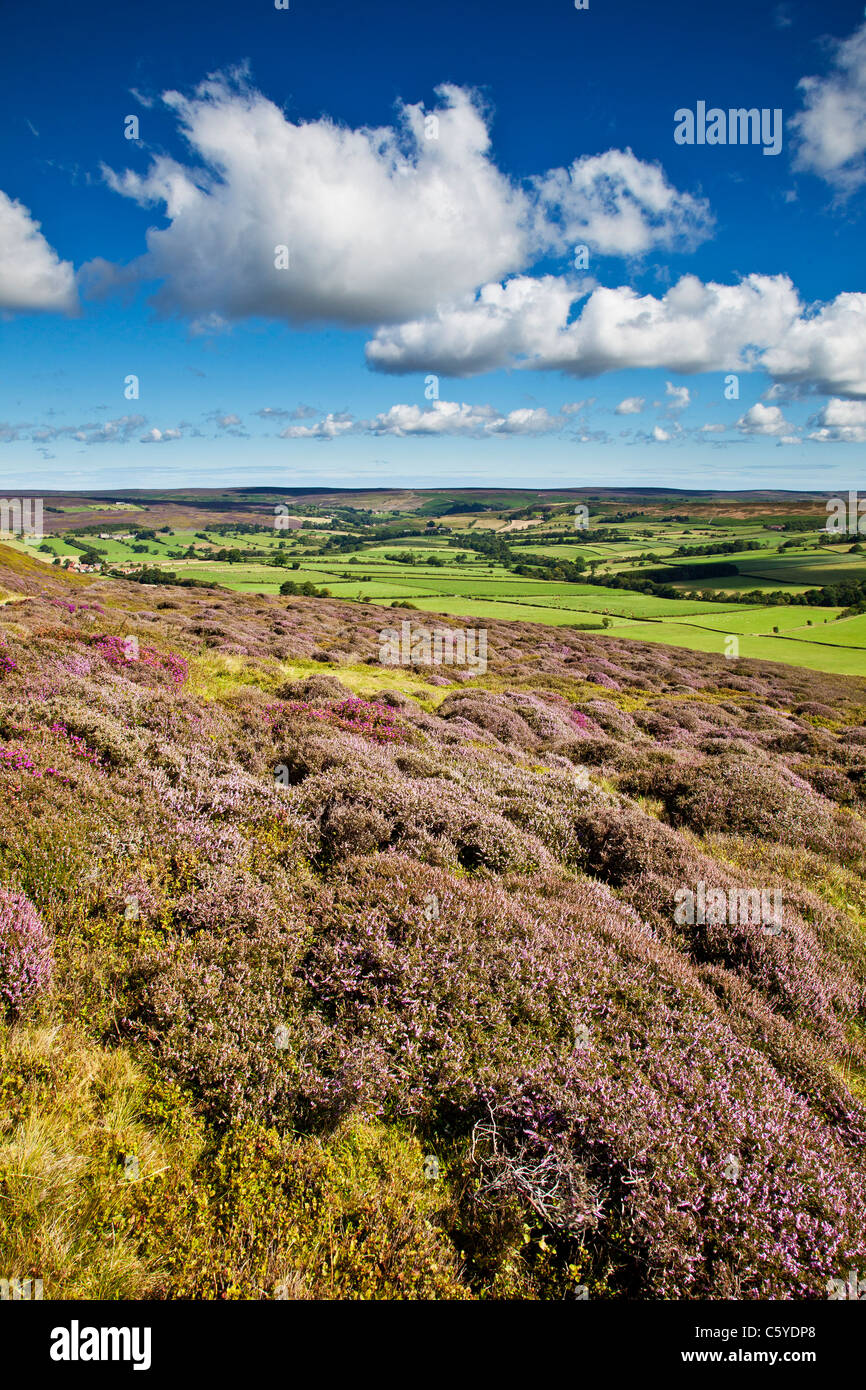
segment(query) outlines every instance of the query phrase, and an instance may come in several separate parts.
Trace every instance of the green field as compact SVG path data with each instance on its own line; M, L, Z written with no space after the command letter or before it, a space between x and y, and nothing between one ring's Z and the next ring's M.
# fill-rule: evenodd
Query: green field
M824 641L829 630L827 624L838 618L842 610L838 608L812 607L807 608L797 605L786 607L749 607L725 610L721 615L705 608L700 618L692 620L702 627L730 633L753 634L772 634L776 627L783 633L793 629L802 630L807 634L814 629L814 640ZM850 618L847 622L857 621Z
M421 507L414 533L365 539L364 524L341 525L323 514L319 524L277 532L269 522L258 529L204 518L197 527L165 530L145 515L100 524L111 539L77 529L87 525L86 507L62 520L71 532L46 538L39 555L48 564L56 557L82 557L71 536L103 553L104 567L154 566L174 573L179 579L211 582L236 591L277 595L285 580L327 589L334 598L382 605L404 602L423 613L604 630L610 635L704 651L727 652L735 635L740 655L825 670L866 675L866 615L841 618L842 607L737 603L738 595L750 591L795 593L829 584L866 579L866 558L845 545L819 545L818 534L789 535L769 515L690 520L644 514L630 521L600 513L587 531L574 532L569 504L545 524L499 534L511 519L505 494L500 508L475 515L435 516ZM600 579L630 570L637 581L654 576L657 583L671 582L682 598L668 598L593 582L592 562ZM703 568L722 562L737 567L734 575L663 579L669 567L686 564ZM157 534L121 541L111 532L131 532L139 527ZM710 555L676 555L677 548L714 547ZM495 547L488 554L471 549L474 534L484 533L477 543ZM717 548L733 541L737 548L728 555ZM567 568L576 561L584 563L583 574ZM759 543L760 549L742 550L745 541ZM717 600L696 596L713 589ZM514 572L520 566L534 570L530 575Z
M812 640L831 644L835 646L859 647L866 648L866 615L859 615L843 619L829 627L819 629Z
M810 669L842 674L866 675L866 651L858 651L840 646L825 646L815 642L799 641L756 635L739 636L737 657L780 662ZM614 629L617 637L654 642L727 655L723 634L685 624L664 623L624 624Z

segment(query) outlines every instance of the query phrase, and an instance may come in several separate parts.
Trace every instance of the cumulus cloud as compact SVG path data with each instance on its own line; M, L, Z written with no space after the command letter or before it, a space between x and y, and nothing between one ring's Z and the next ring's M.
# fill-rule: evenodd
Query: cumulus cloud
M32 429L32 425L28 423L21 423L13 424L10 422L0 422L0 442L7 443L16 442L22 438L22 431Z
M394 127L348 129L325 118L294 123L274 104L235 75L210 77L189 97L167 91L161 100L175 113L193 156L191 165L160 155L145 173L102 171L113 190L146 206L163 204L170 226L147 232L147 253L133 268L133 274L163 280L156 301L163 311L189 315L197 332L216 332L238 319L259 315L298 324L329 321L351 325L400 323L474 293L479 286L528 268L540 255L565 252L574 241L586 242L599 254L634 256L654 246L685 248L708 234L711 219L705 203L671 187L660 166L643 163L629 151L611 150L521 182L505 176L494 163L486 115L477 94L447 83L436 89L438 105L427 115L419 104L401 104ZM128 282L129 271L94 262L87 273L104 291Z
M494 435L528 435L549 433L560 430L564 423L563 414L553 416L544 408L520 408L504 414L487 405L470 405L444 401L435 401L430 408L421 409L418 405L396 405L370 423L370 431L377 434L409 435L428 434L468 435L479 437Z
M504 413L487 404L471 404L439 400L425 407L414 404L396 404L368 420L357 419L349 413L329 414L312 424L290 426L280 432L280 438L303 439L333 439L349 433L382 436L408 437L433 436L458 436L478 438L497 436L539 435L559 432L573 422L574 404L580 409L586 402L573 403L553 415L545 407L523 407Z
M97 443L105 443L128 442L145 422L145 418L139 415L129 415L105 422L97 426L85 426L71 432L71 438L90 444ZM57 432L57 437L70 432L60 428Z
M756 402L735 424L743 435L780 437L789 432L791 427L785 419L779 407Z
M805 77L798 84L804 95L804 109L789 122L797 138L795 165L822 177L843 193L849 193L866 181L866 41L866 21L849 38L834 45L834 65L825 77Z
M524 360L543 359L566 324L572 305L581 292L573 282L551 275L535 278L518 275L504 284L490 283L457 304L440 307L431 317L379 329L366 348L367 362L373 369L397 374L431 370L445 375L465 377Z
M823 393L866 399L866 293L845 292L821 307L818 312L804 313L796 318L774 346L764 354L762 364L777 381L794 387L805 386Z
M396 127L348 129L325 119L292 123L275 104L237 79L215 77L200 85L191 99L170 91L162 99L175 113L198 164L191 168L164 156L157 157L146 174L104 172L112 189L145 205L164 204L169 228L149 230L141 273L164 279L157 303L205 322L207 316L229 321L257 315L299 323L328 320L354 325L394 321L428 310L443 297L451 299L523 265L530 252L532 209L528 195L500 172L490 157L490 137L477 98L450 84L438 88L437 139L425 136L425 114L420 105L402 105Z
M866 443L866 401L845 400L832 397L808 423L815 428L808 435L809 439L818 442Z
M640 294L628 286L608 288L573 272L529 274L542 256L564 253L580 241L600 255L637 256L653 247L688 249L710 233L712 221L706 202L673 188L660 165L641 162L629 149L582 156L567 166L520 181L507 177L494 163L487 114L477 94L451 84L439 87L434 111L403 103L392 127L348 129L325 118L294 122L238 74L208 78L189 96L167 91L161 99L176 117L191 152L186 162L158 155L145 173L103 171L116 192L163 211L169 225L147 232L147 253L129 268L102 267L104 283L126 284L145 276L161 282L155 300L163 312L185 314L196 333L218 332L247 317L262 316L293 324L330 322L372 328L365 359L374 371L467 377L499 368L557 370L582 379L625 368L658 368L673 373L766 371L789 391L866 399L866 294L842 294L823 306L804 307L789 277L752 274L729 286L686 275L662 294ZM859 131L852 93L860 90L862 32L838 47L832 76L805 82L807 108L800 118L801 158L809 159L832 92L843 90L849 130ZM337 437L347 424L338 414L320 420L283 413L288 437ZM692 399L687 387L668 387L669 418ZM824 164L848 169L857 142L852 138Z
M37 424L33 422L0 423L0 443L28 440L39 446L66 440L87 445L112 444L127 444L136 441L143 443L167 443L186 437L203 437L202 432L185 419L176 426L163 428L153 427L145 429L149 420L142 414L130 414L98 423L91 421L80 424ZM249 437L230 424L226 428L226 433ZM236 420L236 416L220 416L215 423Z
M205 418L211 420L221 434L226 434L238 438L249 438L248 433L244 430L240 417L234 413L227 413L217 410L208 413Z
M540 208L547 222L542 235L561 248L578 242L607 254L629 257L641 255L653 247L690 250L709 235L713 223L707 202L677 190L669 183L660 165L640 161L630 150L611 150L601 154L580 157L566 169L555 169L533 181ZM552 236L549 227L557 228Z
M27 208L0 191L0 312L31 312L38 311L72 313L79 307L72 263L61 260L40 232L40 224L34 220Z
M171 428L163 430L153 427L141 437L140 442L145 444L152 443L167 443L182 438L182 430L175 428Z
M87 444L118 443L128 443L147 422L145 416L137 414L119 417L101 423L89 422L73 425L36 425L32 423L0 424L0 442L13 442L23 439L28 439L37 444L42 445L68 439Z
M691 396L689 388L682 386L676 386L672 383L668 381L666 384L666 395L669 399L668 409L671 411L679 411L685 409L690 404Z
M642 412L645 404L645 398L633 396L624 399L615 407L615 413L619 415L634 414L638 414Z
M292 410L279 407L264 407L254 412L255 415L265 420L274 419L302 419L315 417L318 412L312 407L302 403Z
M366 349L369 363L385 371L420 370L422 362L432 371L467 374L507 366L555 368L583 378L626 367L666 367L683 373L747 368L755 359L757 349L778 342L797 316L801 305L788 277L751 275L736 285L706 284L688 274L661 296L640 295L628 286L595 288L576 319L569 320L577 291L564 280L553 276L539 278L517 277L503 285L486 285L474 299L453 309L441 309L429 319L379 330Z
M747 371L762 368L786 384L808 383L812 390L855 397L866 396L866 293L843 293L816 312L804 308L789 277L751 274L733 286L701 281L693 275L684 276L662 296L640 295L628 286L594 288L576 318L570 315L580 290L559 277L515 277L504 285L487 285L474 297L452 308L441 308L431 317L379 330L367 346L367 361L373 368L391 373L426 371L465 376L504 367L558 370L582 378L625 368L664 368L686 374L711 371Z
M355 419L351 414L344 412L338 414L330 413L320 420L311 425L296 425L287 427L280 432L279 438L296 439L334 439L357 428Z

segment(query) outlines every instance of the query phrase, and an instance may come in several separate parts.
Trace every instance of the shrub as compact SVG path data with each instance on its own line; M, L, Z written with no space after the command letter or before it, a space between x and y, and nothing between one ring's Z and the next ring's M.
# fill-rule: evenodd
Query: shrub
M53 958L50 933L33 905L25 895L0 886L0 1003L14 1016L35 998L46 991L51 981Z
M699 833L719 831L753 835L790 844L802 844L827 853L844 862L859 861L866 851L866 834L862 826L840 816L831 803L812 790L808 783L783 766L733 753L708 761L681 765L647 779L639 776L631 778L626 785L663 800L673 825L684 825Z

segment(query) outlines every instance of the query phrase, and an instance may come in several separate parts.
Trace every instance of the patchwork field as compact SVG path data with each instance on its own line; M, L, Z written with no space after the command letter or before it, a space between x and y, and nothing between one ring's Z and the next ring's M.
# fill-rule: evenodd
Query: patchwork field
M815 602L815 591L847 585L857 598L857 586L866 583L866 559L850 541L833 542L821 531L822 513L814 512L814 531L802 512L773 514L762 503L699 507L679 501L668 513L661 504L591 504L589 529L575 530L572 502L554 499L533 517L530 496L495 493L471 513L437 513L434 498L407 497L399 512L339 507L339 498L292 503L293 529L276 529L273 505L257 503L241 522L203 512L200 525L172 526L138 499L129 514L87 526L88 503L69 500L51 522L59 528L39 546L15 544L51 564L97 562L104 571L147 567L185 581L213 583L240 593L278 595L285 583L325 590L334 598L389 607L394 603L426 613L622 632L633 639L702 651L730 651L726 637L738 636L740 655L850 674L866 673L862 622L846 614L851 601ZM611 587L625 576L632 587ZM809 605L789 600L808 594Z

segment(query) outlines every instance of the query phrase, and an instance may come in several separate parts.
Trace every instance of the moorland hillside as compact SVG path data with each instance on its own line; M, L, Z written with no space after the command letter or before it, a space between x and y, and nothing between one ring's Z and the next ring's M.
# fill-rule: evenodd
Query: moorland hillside
M866 818L866 682L530 624L489 622L487 673L380 664L378 633L407 614L329 599L269 597L63 574L5 550L0 557L0 1035L0 1248L4 1270L43 1278L47 1297L334 1298L827 1298L827 1282L866 1260ZM742 921L733 910L683 912L684 901L736 904L757 890L783 905L780 920Z

